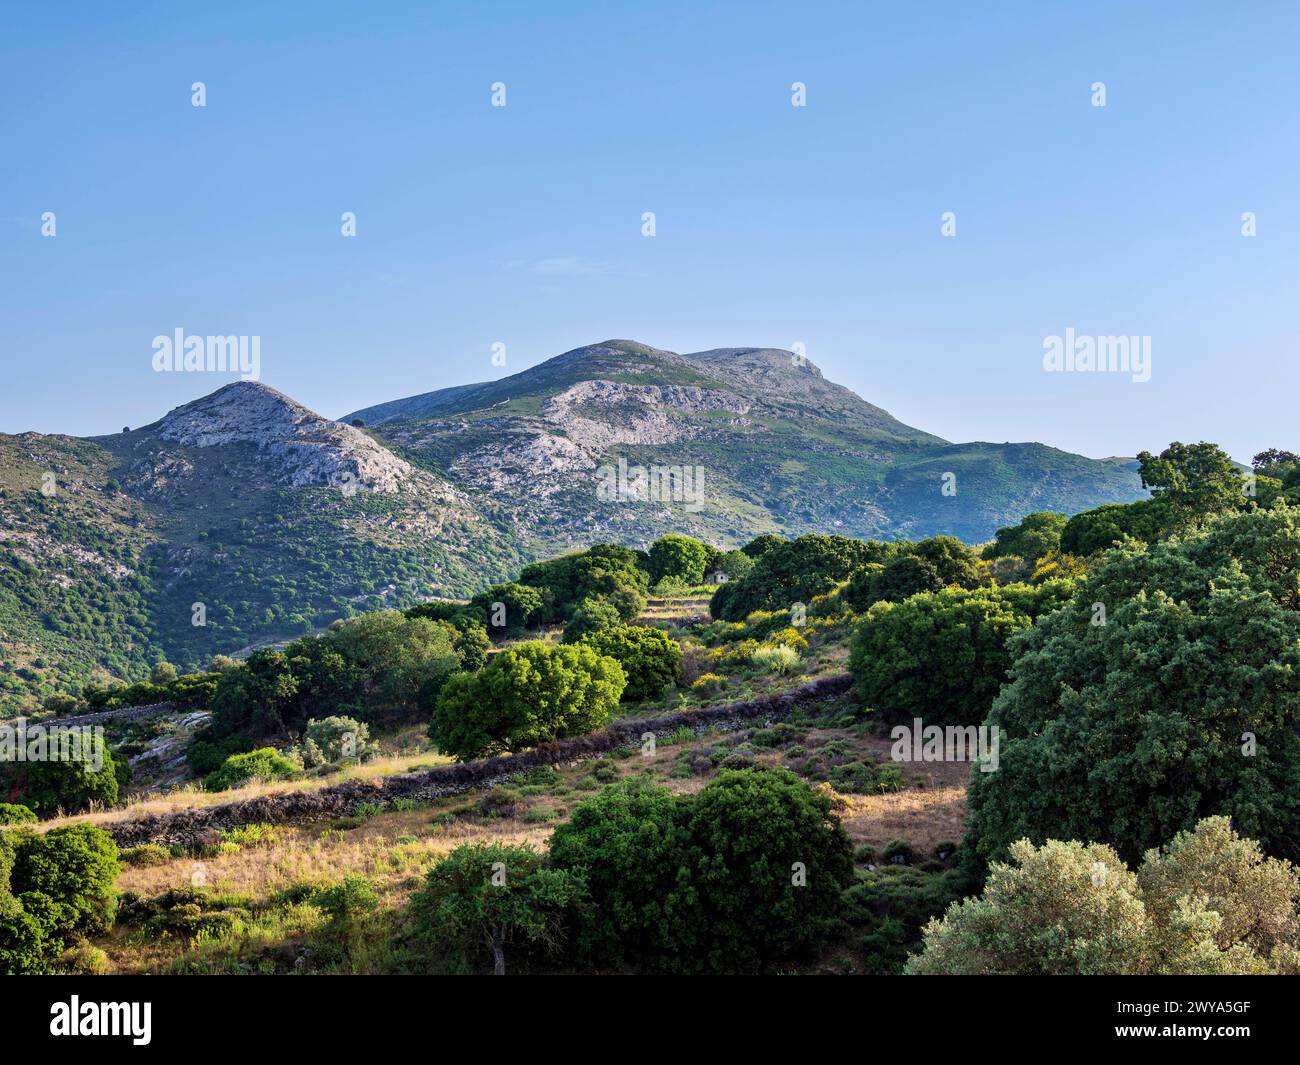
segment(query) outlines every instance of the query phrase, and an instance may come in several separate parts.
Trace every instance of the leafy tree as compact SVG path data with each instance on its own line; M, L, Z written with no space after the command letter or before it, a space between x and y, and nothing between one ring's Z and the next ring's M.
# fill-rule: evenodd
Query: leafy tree
M429 872L423 888L411 899L410 912L414 940L451 960L459 968L473 968L476 957L491 956L495 975L506 975L506 949L520 945L526 950L543 950L556 954L563 942L572 909L584 898L582 879L572 872L547 866L542 855L527 846L478 843L457 846Z
M618 609L607 598L592 596L584 599L576 606L565 627L562 638L565 643L574 643L588 636L618 627L623 620Z
M585 909L578 929L576 946L580 957L587 962L641 962L652 968L664 968L674 952L673 932L686 918L677 907L687 908L691 901L674 893L685 848L678 810L681 803L668 790L641 776L621 780L578 804L569 820L556 827L549 844L552 864L584 878L593 904Z
M931 562L910 553L895 558L884 564L869 564L856 571L841 593L842 600L854 610L863 611L878 602L900 602L916 594L937 591L944 586L938 570Z
M9 803L0 803L0 827L37 822L37 817L35 812L25 805Z
M485 669L475 674L458 673L446 684L437 702L429 735L443 752L464 759L527 747L592 731L608 723L627 682L621 665L583 645L550 645L540 642L527 642L495 654Z
M943 589L914 595L901 603L879 602L871 607L852 635L849 666L862 702L890 724L921 718L928 724L978 725L985 719L1011 664L1010 636L1032 625L1032 619L994 590Z
M611 598L616 593L637 593L643 596L650 580L644 556L634 550L608 545L595 545L587 551L528 565L521 570L519 581L542 590L544 599L540 620L545 623L565 620L576 604L590 596Z
M110 807L118 803L122 772L107 743L79 730L70 730L48 737L49 751L60 756L24 762L0 760L0 793L25 805L42 817L81 812L93 806Z
M738 621L757 610L783 610L797 602L808 603L815 597L827 592L861 566L892 554L894 546L836 536L806 535L792 541L782 541L771 546L759 556L752 570L745 577L722 584L711 598L710 611L715 618Z
M658 697L667 686L677 683L680 678L682 651L679 643L660 628L620 625L583 637L583 642L602 655L612 658L621 665L627 677L627 684L622 696L625 702Z
M1136 875L1106 845L1050 840L1038 848L1023 838L1010 847L1011 863L993 864L983 895L954 905L942 920L933 920L926 928L923 952L908 963L906 971L917 974L1219 974L1295 973L1300 970L1300 875L1290 863L1264 858L1256 842L1238 837L1225 817L1202 819L1191 832L1180 833L1164 850L1150 849Z
M1066 515L1048 511L1030 513L1017 525L997 529L994 540L985 553L987 558L1016 556L1031 562L1035 562L1051 551L1059 550L1062 532L1068 520Z
M497 637L517 636L530 626L536 624L542 613L544 602L543 591L517 581L493 586L470 599L470 606L482 612L487 619L489 632Z
M785 769L723 770L696 795L673 799L667 791L647 782L620 785L580 805L569 825L556 829L551 858L558 867L585 871L592 903L581 942L611 958L633 959L651 968L713 972L758 971L769 963L810 952L824 942L836 925L841 891L853 878L851 846L825 792L816 790Z
M1154 496L1167 502L1181 524L1187 524L1220 512L1241 506L1243 502L1243 483L1240 473L1231 458L1216 445L1206 442L1189 445L1174 442L1157 456L1144 450L1137 455L1143 487L1152 489Z
M1129 537L1145 543L1152 543L1164 537L1172 530L1175 520L1168 501L1158 498L1126 504L1109 504L1074 515L1067 522L1061 534L1060 552L1078 556L1089 556L1118 544L1123 538Z
M751 556L740 550L724 552L719 556L718 565L722 572L726 574L728 580L740 580L749 574L755 562Z
M160 660L154 664L151 674L151 682L156 685L166 685L176 680L178 675L176 667L165 660Z
M91 825L75 824L55 828L44 834L26 833L16 839L13 867L10 880L13 893L21 898L29 893L38 893L49 900L54 921L52 931L56 934L76 932L94 934L106 932L112 925L118 897L114 885L120 870L117 847L108 832Z
M677 580L689 585L698 585L703 581L707 567L718 554L712 547L696 539L676 534L669 534L655 541L649 549L649 567L651 581L655 583L665 579Z
M1000 860L1014 840L1081 839L1110 844L1128 861L1206 816L1224 814L1274 854L1300 855L1300 741L1294 728L1300 683L1300 511L1280 504L1224 515L1202 531L1141 549L1134 544L1108 552L1068 604L1015 638L1015 663L988 719L1001 730L999 771L971 774L969 833L975 854Z
M787 542L784 538L773 534L761 534L745 545L741 550L752 559L757 559L771 549Z

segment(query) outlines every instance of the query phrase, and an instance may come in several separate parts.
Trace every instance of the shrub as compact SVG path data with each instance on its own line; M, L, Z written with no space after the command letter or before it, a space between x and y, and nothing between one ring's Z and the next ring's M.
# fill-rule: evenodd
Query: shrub
M547 866L542 855L528 847L481 843L458 846L430 870L422 889L413 896L408 913L412 939L419 945L439 955L455 969L474 969L476 960L488 953L497 976L506 974L506 949L518 946L527 951L557 952L564 940L570 912L583 896L582 880L576 874Z
M880 602L871 607L854 631L850 646L850 667L860 699L887 723L910 722L919 717L929 724L978 725L986 717L1012 663L1009 637L1031 625L1031 619L1013 608L996 590L947 589L915 595L901 603Z
M337 884L317 892L312 900L327 918L322 932L327 939L346 944L354 940L366 921L378 908L379 900L372 884L365 877L355 874L350 874Z
M653 584L666 579L679 581L687 585L699 585L703 580L707 569L717 557L717 550L697 539L676 534L668 534L655 541L650 547L648 561L650 577Z
M332 716L319 720L309 719L303 741L298 750L304 766L310 768L338 764L348 760L363 761L374 753L369 740L369 729L367 725L345 716Z
M442 751L462 759L531 746L592 731L608 722L626 685L626 676L620 664L583 645L550 646L540 642L529 642L496 653L484 670L475 674L457 674L447 685L437 703L429 734Z
M919 946L926 923L941 914L953 903L968 895L974 885L958 870L927 872L907 865L884 865L861 874L861 879L844 892L842 907L843 920L859 934L865 973L879 975L891 975L901 973L910 953ZM855 852L855 859L864 865L874 859L874 849L866 844Z
M37 818L36 814L28 807L20 804L6 803L0 803L0 826L9 826L36 822Z
M10 881L12 893L27 909L27 895L40 895L50 921L51 946L57 950L63 947L53 939L68 933L96 934L106 932L112 925L117 903L114 883L120 870L117 846L107 832L91 825L77 824L53 829L43 834L24 834L15 841L13 865Z
M763 645L752 652L751 661L759 670L783 675L791 672L801 659L797 650L787 645Z
M840 536L807 535L792 541L781 541L770 545L759 555L753 568L741 579L729 581L718 588L709 603L713 617L738 622L756 610L788 610L795 602L808 603L816 596L824 594L862 565L887 557L895 550L893 546L874 542L864 542Z
M565 627L562 638L565 643L575 643L588 636L616 628L620 625L623 619L619 611L609 599L595 596L585 598L576 606Z
M600 654L613 659L621 665L627 677L627 684L621 698L630 701L657 697L666 687L677 683L680 675L682 656L681 646L662 630L650 627L621 625L586 637L582 641Z
M518 635L539 620L544 606L544 595L539 589L516 582L494 585L470 599L470 606L481 612L486 618L490 634L498 637Z
M952 906L942 920L932 920L925 930L923 952L908 963L906 971L923 974L1255 974L1300 971L1300 873L1288 862L1264 858L1256 842L1237 837L1226 818L1208 818L1164 848L1150 850L1136 875L1106 845L1050 840L1039 848L1022 839L1010 847L1011 863L993 863L982 896Z
M129 848L121 852L120 859L128 865L141 866L155 866L164 864L171 860L172 856L168 849L156 843L148 843Z
M556 866L585 873L592 903L585 915L578 942L596 958L636 961L649 968L683 971L757 971L770 962L810 951L822 943L834 927L839 895L853 875L850 842L831 811L830 798L783 769L724 770L695 796L678 797L640 778L624 781L581 803L570 821L557 827L550 848Z
M84 811L92 806L109 807L117 804L120 784L128 774L125 763L115 759L106 742L92 734L74 730L47 735L51 755L58 746L60 757L34 761L0 761L0 794L8 794L41 817Z
M267 782L294 776L299 767L274 748L265 747L245 753L231 755L218 770L208 776L204 782L205 790L212 792L230 789L254 780Z

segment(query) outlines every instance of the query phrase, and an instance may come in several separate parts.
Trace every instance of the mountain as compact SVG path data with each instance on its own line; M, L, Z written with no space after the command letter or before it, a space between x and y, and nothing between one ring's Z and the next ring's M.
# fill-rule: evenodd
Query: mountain
M1093 460L1033 443L955 444L909 426L824 377L813 363L776 348L728 348L683 355L614 339L565 353L515 375L372 406L334 422L260 383L234 382L133 431L93 438L35 434L0 435L0 712L26 709L52 691L78 690L87 679L140 678L161 654L182 669L203 667L213 653L232 653L313 630L354 611L471 593L528 561L603 540L641 546L673 530L736 546L761 533L833 532L890 538L948 532L976 542L1033 510L1075 511L1143 495L1132 460Z
M88 678L140 677L161 654L182 669L203 667L211 656L303 633L355 611L437 595L463 595L480 587L485 572L503 573L522 561L517 549L447 480L408 463L360 430L319 416L265 385L239 381L134 431L88 439L30 433L0 439L0 710L25 708L32 697L77 688Z
M838 532L861 537L925 536L944 531L977 542L1033 510L1054 509L1072 513L1108 502L1128 501L1144 495L1132 459L1093 460L1034 443L954 443L909 426L825 377L813 363L786 350L761 348L725 348L682 355L623 340L613 340L564 353L530 369L493 382L446 389L357 410L342 420L361 422L381 441L465 490L489 519L512 532L529 554L539 555L601 539L639 545L672 530L734 544L760 533ZM671 500L608 502L596 490L621 459L629 468L702 470L707 504L697 510Z

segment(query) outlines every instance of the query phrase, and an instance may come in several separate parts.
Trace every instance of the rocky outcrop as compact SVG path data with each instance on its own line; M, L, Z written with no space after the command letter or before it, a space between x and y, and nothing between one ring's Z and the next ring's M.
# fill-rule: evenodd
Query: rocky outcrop
M603 730L584 736L543 745L521 753L436 767L426 772L368 780L351 780L314 791L286 792L222 805L126 819L102 825L122 847L154 841L190 845L206 840L213 832L252 823L301 824L349 815L361 803L387 805L398 799L428 801L476 789L496 786L515 774L540 765L554 765L586 759L619 747L640 746L647 731L662 738L685 726L699 733L710 728L738 728L757 720L780 721L797 707L846 693L853 683L849 674L840 674L807 683L781 694L654 717L619 721Z
M544 416L571 440L590 453L599 453L616 444L656 445L674 442L696 435L698 428L680 416L715 411L727 411L742 417L750 411L750 405L739 397L725 391L691 386L630 384L605 380L590 380L578 383L550 398L543 409Z
M353 486L358 490L392 493L417 475L411 466L355 427L321 417L272 388L257 382L241 381L226 386L209 395L171 411L158 423L157 437L186 447L215 448L237 444L253 444L276 480L291 486Z

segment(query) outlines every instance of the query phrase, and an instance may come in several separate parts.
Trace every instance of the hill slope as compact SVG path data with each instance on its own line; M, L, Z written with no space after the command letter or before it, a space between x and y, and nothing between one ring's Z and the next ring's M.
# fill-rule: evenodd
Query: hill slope
M30 709L39 697L95 679L139 678L160 655L184 669L204 666L210 656L298 635L358 610L471 593L528 561L603 540L642 546L666 532L684 532L734 546L760 533L838 532L863 537L923 536L946 531L976 542L1035 509L1078 510L1142 495L1132 462L1092 460L1036 444L954 444L909 426L824 377L809 361L775 349L731 348L682 355L623 340L572 350L513 376L380 404L332 422L258 382L232 383L135 431L88 439L31 433L0 437L0 712Z
M843 387L827 381L810 361L778 349L728 348L681 355L630 341L613 340L571 351L499 381L442 390L362 409L343 418L358 419L415 463L438 473L474 497L485 514L520 538L529 554L541 554L601 539L640 545L667 531L682 531L733 544L763 532L836 531L862 537L923 536L945 531L976 542L1034 509L1071 512L1142 496L1134 462L1089 459L1032 443L954 444L902 423ZM702 470L706 503L691 510L675 499L608 501L597 490L620 459L634 467Z

